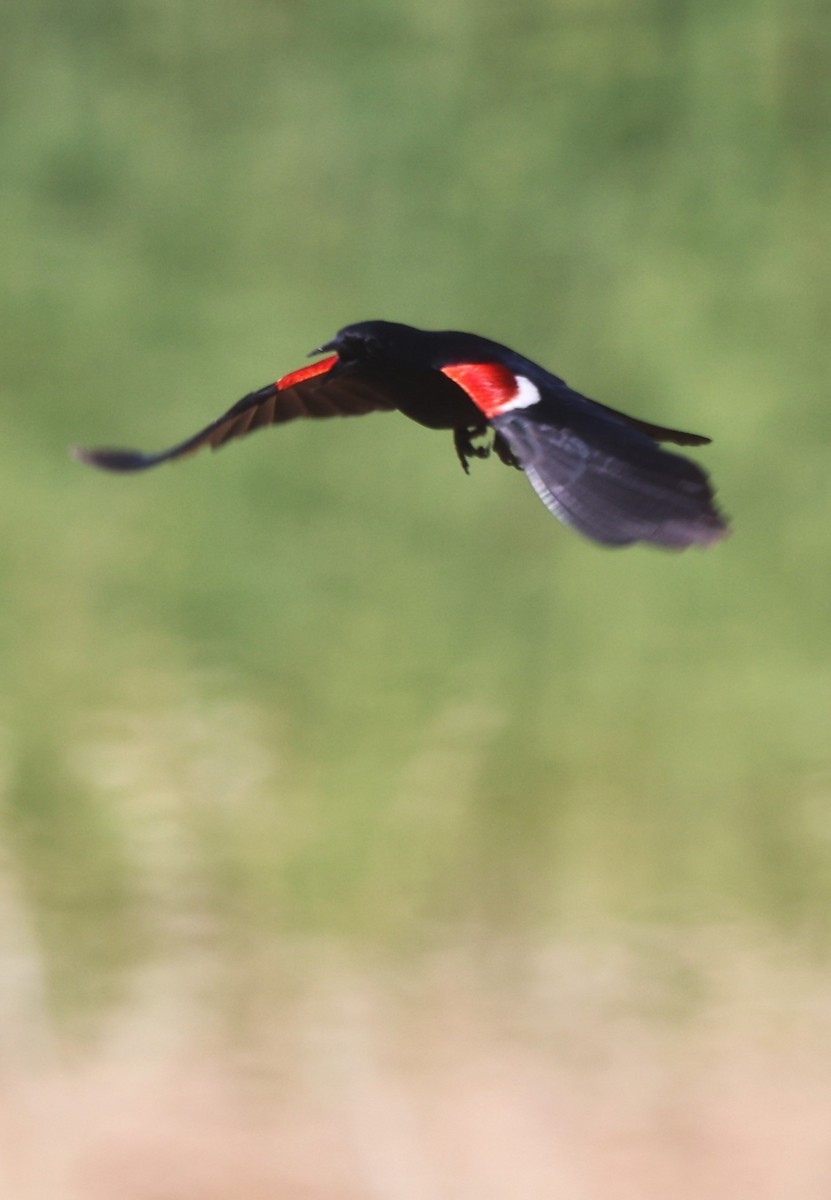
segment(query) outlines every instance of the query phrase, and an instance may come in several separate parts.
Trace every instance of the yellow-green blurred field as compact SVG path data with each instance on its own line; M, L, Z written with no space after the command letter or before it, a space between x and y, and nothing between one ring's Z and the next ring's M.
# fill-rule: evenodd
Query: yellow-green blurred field
M711 1196L825 1200L831 1168L831 974L831 370L831 12L815 0L680 4L665 0L76 0L9 0L0 21L2 780L0 863L0 1186L11 1199L340 1197L612 1200ZM462 476L449 440L392 415L287 427L142 478L104 477L68 459L69 442L167 446L288 369L347 322L373 317L473 330L511 344L612 406L715 438L697 457L713 473L736 533L709 553L603 552L554 523L521 477L489 462Z

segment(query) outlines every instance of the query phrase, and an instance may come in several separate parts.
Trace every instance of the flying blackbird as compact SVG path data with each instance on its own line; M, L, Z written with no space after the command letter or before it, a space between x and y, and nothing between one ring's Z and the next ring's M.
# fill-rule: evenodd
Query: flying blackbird
M303 417L320 418L396 410L427 428L452 430L456 453L466 473L472 458L486 458L493 449L503 463L523 470L546 507L560 520L596 542L613 547L641 541L672 549L710 545L728 534L728 524L715 507L712 488L703 469L687 458L660 448L661 441L692 447L708 443L707 437L662 427L615 411L571 389L562 379L507 347L478 335L451 331L424 331L400 323L372 320L349 325L311 354L327 355L242 398L213 423L174 447L153 454L121 449L73 449L81 462L116 472L136 472L189 454L206 445L216 450L230 440L263 427Z

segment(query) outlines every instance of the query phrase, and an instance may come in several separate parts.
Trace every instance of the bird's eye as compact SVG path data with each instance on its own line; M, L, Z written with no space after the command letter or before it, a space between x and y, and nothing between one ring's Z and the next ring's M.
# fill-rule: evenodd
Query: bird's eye
M363 360L379 356L380 350L378 340L374 335L365 333L354 333L346 341L345 347L350 357Z

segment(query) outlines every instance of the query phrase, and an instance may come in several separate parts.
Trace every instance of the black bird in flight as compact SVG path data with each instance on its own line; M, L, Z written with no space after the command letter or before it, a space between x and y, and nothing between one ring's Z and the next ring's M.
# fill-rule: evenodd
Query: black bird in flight
M707 437L665 428L613 410L571 389L563 380L505 346L474 334L448 331L423 331L403 324L376 320L350 324L312 354L331 353L244 397L210 425L174 447L154 454L122 449L73 449L78 460L111 471L133 473L189 454L206 445L216 449L235 437L301 417L323 418L395 410L428 428L452 430L456 453L466 473L471 458L486 458L493 449L503 463L523 470L544 504L556 517L590 539L607 546L622 546L641 541L672 549L710 545L728 534L728 525L716 508L708 476L692 460L659 447L662 441L691 447L708 443Z

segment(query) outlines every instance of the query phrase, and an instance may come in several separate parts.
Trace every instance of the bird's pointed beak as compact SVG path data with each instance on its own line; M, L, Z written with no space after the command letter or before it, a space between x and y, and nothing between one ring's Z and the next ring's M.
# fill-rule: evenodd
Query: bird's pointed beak
M335 341L330 341L330 342L323 344L319 347L312 350L307 356L312 357L328 351L338 350Z

